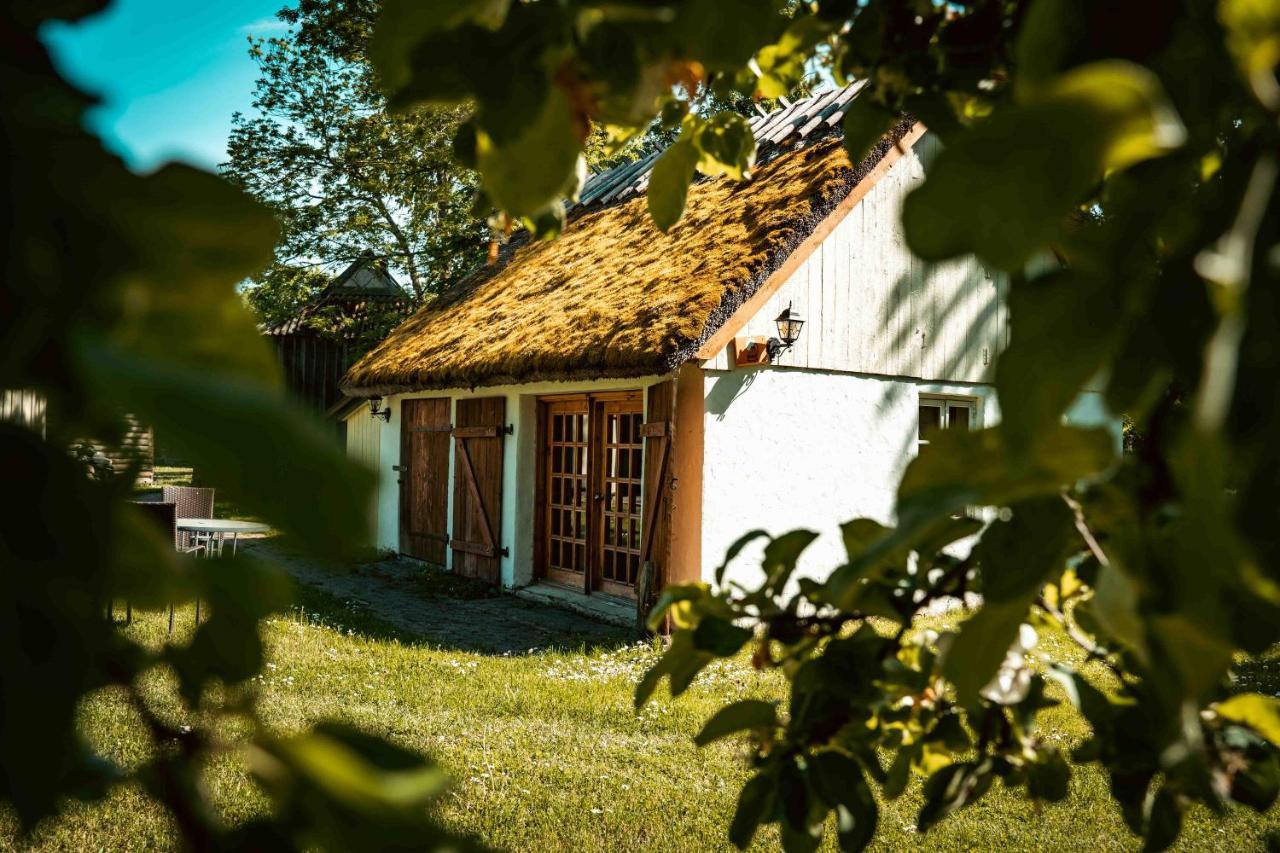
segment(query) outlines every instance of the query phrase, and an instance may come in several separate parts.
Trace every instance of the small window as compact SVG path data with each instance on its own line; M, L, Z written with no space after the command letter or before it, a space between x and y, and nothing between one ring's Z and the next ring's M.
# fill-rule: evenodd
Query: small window
M927 397L921 396L919 406L917 452L922 453L931 443L932 439L939 431L951 429L970 430L976 426L976 400L959 398Z

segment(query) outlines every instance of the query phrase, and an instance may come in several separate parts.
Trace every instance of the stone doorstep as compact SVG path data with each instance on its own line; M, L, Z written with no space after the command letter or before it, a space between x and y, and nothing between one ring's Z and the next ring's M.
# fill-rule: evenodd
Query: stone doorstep
M546 582L538 582L531 585L515 589L511 593L522 599L569 610L584 616L613 625L633 628L636 623L636 603L623 598L601 594L590 595Z

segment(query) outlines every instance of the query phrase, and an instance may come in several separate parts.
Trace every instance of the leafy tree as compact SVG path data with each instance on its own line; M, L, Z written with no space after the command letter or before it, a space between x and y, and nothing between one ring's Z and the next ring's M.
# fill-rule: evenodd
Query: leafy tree
M1011 343L997 365L1002 425L946 438L908 468L899 487L895 527L856 518L843 527L849 558L823 582L790 578L813 533L797 530L766 541L761 589L678 586L667 589L655 613L678 628L665 655L636 691L642 704L664 677L678 695L709 661L750 648L759 667L781 667L792 686L787 704L734 703L710 720L699 741L749 732L757 772L743 790L729 838L745 848L761 822L778 822L786 850L814 850L833 811L840 846L860 850L876 833L875 784L887 798L900 795L914 772L925 775L921 830L981 798L997 778L1042 802L1065 799L1072 762L1101 764L1123 817L1152 850L1176 840L1185 808L1196 801L1219 813L1233 802L1266 811L1280 794L1280 700L1255 694L1229 696L1232 659L1280 641L1280 376L1280 208L1275 193L1280 132L1280 4L1272 0L1143 0L1119 5L1101 0L817 0L787 13L784 0L680 0L658 5L581 0L420 4L387 0L370 51L392 105L474 103L458 151L479 170L485 195L509 215L554 234L592 122L623 138L657 120L680 134L657 162L647 191L653 220L664 230L679 220L694 171L740 178L751 168L756 144L742 115L690 111L689 94L704 86L726 97L779 95L817 61L836 82L869 81L845 119L845 142L855 162L905 112L924 122L946 147L902 211L909 247L930 262L972 253L1011 274ZM1114 696L1100 693L1063 666L1033 673L1023 655L1037 624L1056 624L1113 673ZM1102 377L1111 411L1128 413L1143 441L1121 458L1106 434L1062 426L1062 415L1088 379ZM1092 727L1093 739L1068 757L1034 731L1047 677L1059 681ZM927 604L974 590L985 600L954 636L934 637L915 624Z
M440 770L420 756L338 724L326 723L292 735L269 731L259 719L252 683L264 656L256 620L289 606L287 575L247 558L193 561L175 556L171 531L156 530L130 502L133 478L128 471L89 473L77 438L111 439L123 408L151 425L234 500L289 532L316 556L342 554L360 540L371 482L343 458L326 431L285 400L272 358L234 286L270 261L275 230L271 213L216 176L182 165L168 165L147 176L134 175L83 128L83 114L93 101L59 76L36 33L47 19L76 20L105 5L91 0L57 2L7 4L0 13L0 125L5 179L0 195L8 212L0 284L0 389L32 389L47 399L49 419L43 432L0 423L0 710L0 804L27 829L76 800L98 801L122 785L138 789L166 807L185 846L194 849L407 849L459 843L426 819L426 807L443 782ZM150 736L152 749L133 766L118 765L97 752L76 731L77 710L87 695L110 688ZM244 757L272 806L269 815L234 828L223 824L202 782L203 767L229 753ZM105 619L112 598L155 609L199 596L209 615L182 644L144 645ZM145 686L157 677L176 683L179 707L156 708Z
M303 265L343 266L369 251L403 275L416 301L437 291L483 258L484 224L471 212L475 179L450 156L453 136L464 110L452 106L389 115L366 56L366 45L378 5L376 0L305 0L278 13L291 28L285 38L250 38L250 53L260 68L251 114L236 113L223 174L273 210L282 228L276 255L278 267L255 283L269 291L296 281L289 271Z
M296 317L301 310L313 303L332 279L320 269L313 267L294 267L275 263L257 275L253 284L246 286L243 291L246 303L266 326L274 326Z

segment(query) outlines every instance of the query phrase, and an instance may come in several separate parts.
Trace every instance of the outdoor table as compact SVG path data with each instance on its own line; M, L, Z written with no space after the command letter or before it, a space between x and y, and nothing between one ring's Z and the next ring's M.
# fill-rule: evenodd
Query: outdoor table
M232 556L235 555L238 535L242 533L263 533L271 530L268 525L258 522L240 520L224 519L192 518L177 518L176 523L177 530L197 533L230 535L233 548Z

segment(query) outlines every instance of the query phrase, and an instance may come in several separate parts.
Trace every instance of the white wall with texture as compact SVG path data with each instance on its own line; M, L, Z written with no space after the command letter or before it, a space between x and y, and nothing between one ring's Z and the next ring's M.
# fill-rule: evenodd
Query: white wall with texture
M920 395L940 395L973 399L977 408L974 429L997 424L1001 416L994 386L975 383L941 383L894 377L769 367L734 371L707 371L705 387L705 435L702 527L703 579L710 583L729 546L750 529L763 529L774 536L803 526L821 534L801 557L796 576L823 578L846 560L838 525L855 517L869 517L886 524L893 524L896 489L903 472L916 453ZM1095 392L1084 392L1065 420L1077 426L1106 426L1114 430L1119 451L1119 423ZM726 577L752 588L763 578L759 566L763 543L755 542L734 561Z

